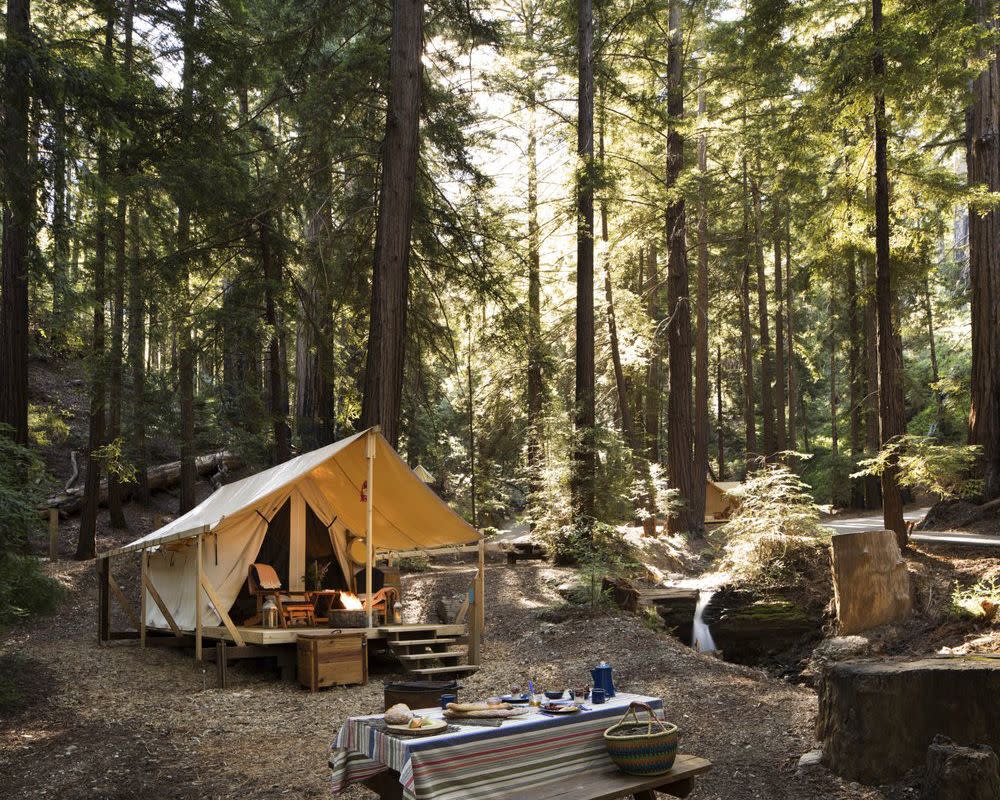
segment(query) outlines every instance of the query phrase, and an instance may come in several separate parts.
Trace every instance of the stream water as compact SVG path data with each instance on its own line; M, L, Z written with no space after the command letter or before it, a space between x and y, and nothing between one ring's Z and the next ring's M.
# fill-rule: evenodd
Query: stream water
M704 622L703 615L715 592L711 590L700 590L694 616L692 634L692 647L701 652L712 652L717 649L708 625Z

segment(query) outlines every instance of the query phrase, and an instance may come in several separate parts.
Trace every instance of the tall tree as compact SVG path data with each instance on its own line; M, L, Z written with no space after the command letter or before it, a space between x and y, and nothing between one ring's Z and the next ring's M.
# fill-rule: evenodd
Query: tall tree
M3 231L0 285L0 373L0 424L9 426L14 440L22 444L28 442L28 395L29 257L33 244L34 191L29 158L29 119L32 61L30 35L30 0L7 0L5 41L3 107L0 116L4 184L2 202Z
M594 74L593 49L593 12L591 0L579 0L577 7L578 94L576 195L577 231L575 402L576 452L574 456L573 485L574 507L579 523L587 530L595 516L596 447L595 372L594 259Z
M85 461L84 494L80 522L76 558L82 560L96 556L96 529L99 505L102 463L98 450L105 444L107 387L106 338L106 322L105 317L108 232L110 224L107 209L107 194L109 185L108 122L102 119L98 125L97 158L97 172L94 190L96 197L96 213L92 270L93 292L93 319L91 349L91 388L87 453ZM113 45L116 16L115 3L108 3L102 54L103 66L110 73L113 68Z
M762 224L761 193L757 177L752 177L750 183L752 199L753 241L753 254L756 267L756 276L758 311L759 346L761 369L762 450L763 458L771 458L776 451L774 400L772 384L772 344L770 336Z
M879 364L879 398L881 433L882 447L905 433L900 350L893 319L895 301L890 250L889 186L888 169L888 136L885 95L882 87L886 76L882 24L883 19L882 0L872 0L872 31L874 40L873 73L875 84L874 96L876 265L875 298L876 302ZM895 457L890 458L881 478L884 526L895 532L901 548L907 545L907 531L903 516L902 496L898 482L898 467Z
M753 359L754 352L750 311L750 264L751 260L750 223L750 215L746 164L744 159L742 165L742 264L743 268L739 286L740 333L743 400L744 404L743 412L745 435L745 462L747 471L753 468L753 462L758 456L755 411Z
M969 262L971 285L972 351L971 402L969 417L969 441L982 447L981 469L984 482L984 501L1000 497L1000 211L992 207L983 213L972 209L969 215ZM997 94L1000 83L1000 47L994 44L985 70L974 79L972 103L967 115L967 173L969 187L981 187L993 193L1000 191L1000 99ZM978 22L995 35L998 25L996 4L987 0L969 0Z
M390 52L388 101L375 246L368 344L361 415L362 427L380 424L384 435L394 447L398 442L405 353L407 315L409 299L409 261L419 146L423 36L423 0L394 0Z
M178 390L180 410L180 446L181 464L180 487L178 507L179 513L184 513L196 505L195 400L195 348L193 340L193 307L190 288L191 257L190 248L191 218L191 200L188 186L181 186L177 198L176 257L176 294L179 305ZM197 12L197 0L185 0L181 32L182 54L180 123L182 131L190 129L193 119L195 53L195 27Z
M647 298L647 312L654 327L651 339L646 378L646 388L643 406L646 456L650 463L657 463L660 459L659 437L660 429L661 395L661 359L660 336L661 310L660 306L661 292L661 283L659 275L657 246L655 240L650 242L646 252L648 280L643 288ZM640 265L642 265L642 253L640 249Z
M780 205L776 197L771 202L772 214L771 232L773 243L774 281L775 293L775 382L774 405L776 413L775 445L777 453L788 449L786 419L786 390L784 312L784 294L782 268L782 229Z
M706 131L702 130L698 134L697 157L698 173L702 181L698 197L697 243L696 318L695 349L695 373L693 474L690 499L691 519L699 523L697 530L701 530L704 526L707 479L709 467L708 459L709 431L709 340L708 332L709 302L708 200L707 193L707 156L708 144ZM705 89L700 87L697 96L699 121L704 125L706 110ZM699 74L699 85L703 79ZM720 459L720 472L723 467Z
M797 450L796 418L797 388L795 370L795 352L791 252L790 209L785 217L785 232L784 236L785 248L785 306L787 326L787 358L786 362L788 413L787 417L788 429L788 449Z
M115 260L112 290L112 322L110 334L108 440L113 442L121 436L122 405L123 401L125 284L128 269L127 256L129 185L129 137L120 133L118 145L118 161L116 175L117 204L115 222ZM122 21L124 38L122 57L122 78L126 93L131 89L133 55L134 0L125 0ZM108 495L109 521L112 528L125 529L127 525L123 509L123 488L117 475L112 470L108 475Z
M541 310L541 248L538 207L537 97L536 78L533 68L527 78L528 84L526 109L528 116L527 145L528 281L528 322L527 409L528 419L527 442L527 460L529 476L529 493L533 507L537 509L540 500L543 445L544 386L543 382ZM536 6L531 3L522 6L525 18L525 36L529 50L535 47L535 28ZM532 526L536 521L533 514Z

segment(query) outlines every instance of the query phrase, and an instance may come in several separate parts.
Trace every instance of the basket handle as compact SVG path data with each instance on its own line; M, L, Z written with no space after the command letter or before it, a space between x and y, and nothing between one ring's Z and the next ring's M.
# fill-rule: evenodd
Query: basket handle
M668 731L666 727L663 723L656 715L654 711L648 704L638 701L631 701L619 724L623 724L630 713L637 726L641 724L636 713L637 709L647 712L648 717L647 726L647 735L652 734L652 729L654 721L658 725L662 732L667 733Z

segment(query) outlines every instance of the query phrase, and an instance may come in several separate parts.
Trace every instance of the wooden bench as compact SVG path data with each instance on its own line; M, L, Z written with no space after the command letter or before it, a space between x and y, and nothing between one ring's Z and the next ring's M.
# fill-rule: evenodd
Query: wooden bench
M657 791L673 797L684 798L693 790L695 778L711 769L712 763L706 759L691 755L682 754L677 756L674 766L668 773L651 777L630 776L619 771L612 765L600 770L592 769L549 783L541 783L530 789L516 795L509 795L507 800L616 800L633 796L637 800L655 800ZM399 774L391 770L387 770L364 781L364 785L376 792L384 800L399 800L402 796L402 787L399 781Z

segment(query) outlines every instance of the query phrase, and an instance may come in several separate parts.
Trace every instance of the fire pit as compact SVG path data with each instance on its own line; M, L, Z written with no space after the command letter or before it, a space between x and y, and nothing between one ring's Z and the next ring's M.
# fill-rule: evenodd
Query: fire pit
M362 628L367 627L367 613L362 609L330 609L328 616L328 623L331 627L348 628Z

